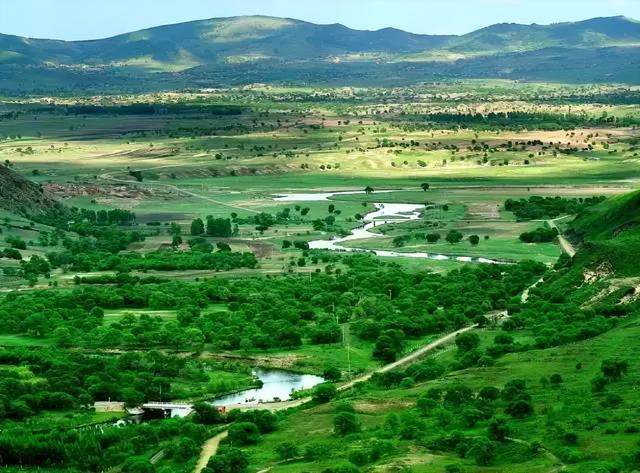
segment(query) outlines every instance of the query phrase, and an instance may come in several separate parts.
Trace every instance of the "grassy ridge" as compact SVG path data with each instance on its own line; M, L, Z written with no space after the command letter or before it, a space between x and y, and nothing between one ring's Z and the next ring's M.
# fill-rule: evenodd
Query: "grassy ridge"
M617 276L630 276L638 274L638 265L633 255L640 254L640 191L611 198L600 204L588 210L571 224L570 235L583 242L576 256L575 263L580 268L591 265L605 264L610 265Z

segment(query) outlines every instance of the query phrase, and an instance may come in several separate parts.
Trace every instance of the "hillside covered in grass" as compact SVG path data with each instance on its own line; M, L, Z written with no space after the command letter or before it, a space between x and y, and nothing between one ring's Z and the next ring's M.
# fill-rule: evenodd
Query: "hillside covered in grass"
M640 252L640 190L631 193L611 198L594 207L588 208L572 223L569 232L570 237L581 244L576 255L574 265L579 268L594 268L602 265L602 270L610 272L617 276L637 276L640 271L636 257Z

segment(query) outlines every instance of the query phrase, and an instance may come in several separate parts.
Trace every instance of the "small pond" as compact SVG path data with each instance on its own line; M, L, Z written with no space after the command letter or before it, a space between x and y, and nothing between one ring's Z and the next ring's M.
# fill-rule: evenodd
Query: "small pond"
M256 404L260 402L264 402L285 401L290 399L292 391L304 389L309 389L325 381L323 377L312 375L295 373L287 371L274 369L256 368L253 374L260 379L263 384L260 388L254 388L218 398L212 401L212 404L218 406L225 406L243 404Z

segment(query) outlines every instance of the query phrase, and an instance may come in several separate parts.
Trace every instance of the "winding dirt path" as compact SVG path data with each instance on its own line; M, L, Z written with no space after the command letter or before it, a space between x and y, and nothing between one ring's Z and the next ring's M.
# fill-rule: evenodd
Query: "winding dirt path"
M552 228L556 229L558 232L558 241L561 248L569 257L573 257L576 253L576 251L572 244L563 236L559 227L557 226L556 221L561 220L569 216L564 216L559 218L547 220L548 225Z
M211 457L214 456L218 449L220 443L223 439L227 437L229 431L225 430L206 441L203 447L195 469L195 473L200 473L207 465Z

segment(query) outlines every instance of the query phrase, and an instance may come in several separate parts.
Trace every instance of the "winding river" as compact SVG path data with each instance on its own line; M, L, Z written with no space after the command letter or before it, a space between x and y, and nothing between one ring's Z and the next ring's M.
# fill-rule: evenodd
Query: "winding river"
M420 215L425 205L404 203L374 203L376 210L370 212L364 216L362 226L353 230L350 235L343 237L335 237L330 240L314 240L309 242L310 248L338 251L353 252L369 252L382 257L392 257L423 258L437 260L447 260L463 262L472 262L494 264L508 264L508 262L479 257L455 256L423 252L400 252L385 250L373 250L364 248L348 247L342 245L346 242L354 240L370 239L384 237L381 233L369 231L380 224L401 223L420 219ZM274 197L274 201L285 202L297 202L328 201L332 197L342 195L364 194L364 191L343 191L345 192L321 193L297 193L278 195ZM392 192L402 192L402 190L380 190L372 194L382 194Z

